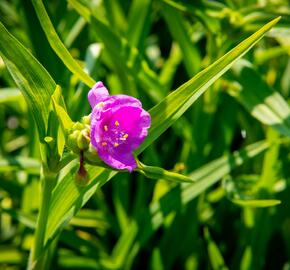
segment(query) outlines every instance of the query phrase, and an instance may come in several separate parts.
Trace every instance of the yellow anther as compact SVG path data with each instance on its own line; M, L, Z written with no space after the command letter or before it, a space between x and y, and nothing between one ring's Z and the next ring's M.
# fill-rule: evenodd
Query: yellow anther
M108 131L108 126L106 125L104 125L104 130L107 131Z
M107 144L107 142L102 142L102 146L106 146Z
M105 105L105 103L103 102L99 102L96 106L99 108L103 108Z
M119 145L116 141L114 144L114 147L118 147Z
M126 141L126 139L127 139L129 135L128 134L124 134L120 139L122 141Z
M115 126L119 126L120 125L118 121L115 121Z

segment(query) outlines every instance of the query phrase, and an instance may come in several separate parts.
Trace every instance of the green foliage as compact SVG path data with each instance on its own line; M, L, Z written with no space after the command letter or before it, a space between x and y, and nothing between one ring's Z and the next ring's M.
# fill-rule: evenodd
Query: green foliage
M12 77L19 88L22 92L32 112L39 131L41 141L45 137L48 121L50 97L54 90L56 85L52 78L39 62L32 56L26 48L9 33L2 23L0 23L1 41L0 46L1 55L4 61L5 65L9 70Z
M289 209L287 202L290 190L289 179L290 92L289 75L290 66L289 45L290 10L286 1L270 1L266 6L259 0L237 1L106 0L100 1L74 0L51 1L33 0L29 1L3 0L0 4L0 238L0 268L6 269L187 269L266 269L286 269L290 258ZM79 150L72 152L68 140L71 131L86 120L82 117L91 113L87 98L88 89L101 79L113 95L121 93L137 97L151 114L152 122L147 138L135 152L139 167L131 174L93 165L101 162L92 162L85 153L85 177L81 180Z
M49 17L41 0L35 0L37 1L32 1L43 30L44 30L47 38L51 46L56 53L61 59L64 63L68 69L78 76L79 78L80 79L90 87L92 87L95 83L95 81L85 73L72 57L68 50L66 48L62 43L55 30L52 23L51 22Z

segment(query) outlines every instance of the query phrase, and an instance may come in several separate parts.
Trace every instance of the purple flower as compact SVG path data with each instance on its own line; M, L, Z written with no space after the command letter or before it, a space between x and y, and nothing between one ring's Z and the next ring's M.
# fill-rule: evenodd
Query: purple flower
M116 95L110 96L107 89L102 82L97 82L88 94L88 99L93 110L91 116L91 128L90 132L91 144L95 147L100 158L108 165L116 169L128 169L130 172L135 169L137 165L132 152L137 149L147 135L147 130L150 126L151 122L150 114L143 109L141 103L138 99L125 95Z

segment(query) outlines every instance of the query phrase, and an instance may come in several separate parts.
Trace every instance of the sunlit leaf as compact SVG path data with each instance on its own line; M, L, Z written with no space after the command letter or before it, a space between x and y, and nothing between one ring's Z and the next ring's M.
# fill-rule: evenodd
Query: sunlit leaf
M264 124L271 126L283 135L290 136L290 108L286 100L278 92L273 90L262 78L254 68L253 65L246 61L239 61L233 68L233 74L236 81L235 84L236 90L230 92L252 115Z
M43 139L46 134L47 123L49 112L50 97L54 91L56 84L48 73L43 67L20 42L13 37L6 29L0 21L0 33L1 37L0 42L0 53L9 71L25 98L33 114L40 134L40 138Z
M64 63L71 72L77 76L85 83L91 88L96 82L88 75L84 72L80 66L73 58L60 39L54 28L54 27L49 17L41 0L33 0L32 2L36 11L38 17L42 27L52 48Z
M231 201L235 204L236 204L243 207L252 207L256 208L265 207L269 207L277 205L281 203L281 201L279 200L245 200L232 199Z

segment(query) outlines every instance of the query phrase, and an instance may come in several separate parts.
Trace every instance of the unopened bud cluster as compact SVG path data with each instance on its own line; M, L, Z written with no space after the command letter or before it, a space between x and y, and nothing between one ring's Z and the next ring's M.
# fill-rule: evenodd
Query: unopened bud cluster
M89 118L90 117L86 116L82 118L81 122L78 122L74 123L69 133L67 141L67 145L69 146L71 150L77 154L82 150L82 151L86 151L89 147L90 141L90 131Z
M99 164L100 162L96 149L94 148L90 142L90 116L85 116L80 120L82 121L74 123L68 134L67 141L67 145L75 154L79 155L81 151L83 152L85 160L90 163L93 164Z

